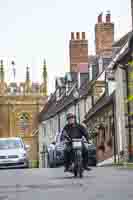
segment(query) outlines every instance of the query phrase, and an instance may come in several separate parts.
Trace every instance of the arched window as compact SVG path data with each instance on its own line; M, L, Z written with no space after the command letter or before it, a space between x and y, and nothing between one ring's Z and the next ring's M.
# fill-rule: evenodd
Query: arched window
M25 132L29 129L30 117L28 113L24 112L20 114L19 119L19 126L21 130L21 132Z

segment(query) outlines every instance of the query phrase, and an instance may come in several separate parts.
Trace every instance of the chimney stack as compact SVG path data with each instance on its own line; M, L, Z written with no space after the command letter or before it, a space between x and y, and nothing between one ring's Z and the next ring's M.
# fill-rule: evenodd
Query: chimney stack
M110 11L107 11L106 18L106 23L110 23L111 21L111 16Z
M106 15L106 22L103 22L102 19L102 12L98 17L98 22L95 26L95 37L96 53L98 55L111 55L112 53L112 45L114 41L114 23L111 22L111 15L109 11L108 11Z
M70 65L70 72L79 72L79 65L84 64L82 63L87 63L88 65L88 39L87 41L85 32L73 32L75 33L71 33L71 37L71 40L69 42L69 49ZM74 34L75 36L75 39L73 39L72 38L74 38L73 36ZM84 66L82 67L83 69L84 71Z
M79 40L80 40L80 33L78 31L76 34L76 39Z

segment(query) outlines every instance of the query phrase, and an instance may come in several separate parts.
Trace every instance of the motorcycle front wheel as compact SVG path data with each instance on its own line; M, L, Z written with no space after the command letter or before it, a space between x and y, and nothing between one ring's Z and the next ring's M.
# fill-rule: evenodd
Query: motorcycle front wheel
M74 171L74 175L76 178L79 174L80 179L81 178L83 177L83 167L82 156L82 152L81 151L77 151L76 154L76 161L78 161L74 163L76 164L75 167Z

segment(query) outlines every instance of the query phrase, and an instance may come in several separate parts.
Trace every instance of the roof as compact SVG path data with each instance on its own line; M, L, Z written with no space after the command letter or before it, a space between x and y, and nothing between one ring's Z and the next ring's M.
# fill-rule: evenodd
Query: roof
M52 97L51 98L48 102L47 104L42 111L39 116L40 120L38 121L42 122L40 121L45 121L54 116L58 113L62 111L64 109L72 104L76 100L73 94L73 92L76 87L77 90L77 84L75 84L75 85L68 96L67 97L65 93L64 96L58 101L56 101L56 96ZM79 99L83 98L87 95L89 90L91 89L91 85L92 85L94 81L89 82L89 80L85 81L87 82L83 82L83 83L78 91L79 91L80 98Z
M67 72L64 77L57 77L56 80L56 84L55 82L56 88L61 87L65 87L65 85L67 81L70 82L74 83L77 82L78 78L77 74L79 73L76 72ZM81 85L84 81L84 80L88 79L88 73L80 73L81 81L80 79L81 83Z
M112 60L112 56L100 56L94 55L96 56L92 56L90 60L89 64L96 65L100 64L99 63L99 61L102 57L103 66L107 66L110 62Z
M65 90L64 93L61 99L57 101L56 98L56 90L51 96L49 100L43 109L39 114L39 122L47 120L58 113L59 112L63 109L68 106L72 103L74 102L75 98L72 93L74 85L74 83L76 88L78 84L78 76L77 72L71 72L73 73L68 73L66 74L70 74L73 81L73 83L71 89L68 91L71 91L70 94L66 95ZM81 85L80 90L79 88L79 93L82 98L83 98L83 96L87 94L88 90L88 84L89 80L88 79L88 73L80 73ZM65 77L64 78L60 77L60 80L63 81L64 81ZM61 87L63 87L63 84L65 88L65 84L63 83Z
M115 92L113 92L112 95L108 96L106 96L105 92L102 96L97 102L89 111L86 115L85 117L85 121L87 121L92 117L98 112L102 110L104 107L108 105L112 102L113 102L115 94Z
M127 34L126 41L123 45L123 47L122 45L118 52L113 58L111 62L108 67L108 69L114 69L118 63L122 62L121 61L124 57L124 56L128 55L127 54L130 50L130 44L133 38L133 32L131 32Z
M125 34L125 35L115 42L114 41L113 47L122 47L127 41L132 32L131 31Z

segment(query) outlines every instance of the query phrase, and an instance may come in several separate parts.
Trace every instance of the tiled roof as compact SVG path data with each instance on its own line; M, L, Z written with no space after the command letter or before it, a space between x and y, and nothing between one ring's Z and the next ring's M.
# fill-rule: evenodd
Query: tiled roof
M114 41L113 47L122 47L127 41L132 32L129 32L127 33L117 41L115 43Z
M57 77L56 80L56 89L57 87L61 87L65 86L67 79L69 82L69 78L72 83L78 82L77 81L78 79L77 72L67 72L64 77ZM81 78L81 85L84 81L84 80L88 79L88 73L82 73L80 74Z
M121 46L118 52L117 51L117 55L116 53L113 58L111 63L109 64L108 69L114 69L117 65L117 64L121 62L128 53L130 50L130 46L132 42L133 38L133 32L129 32L127 35L125 42L124 44L123 42L123 46Z
M87 121L99 111L109 104L114 100L115 92L113 92L112 95L108 96L105 95L105 92L102 96L97 102L89 111L86 115L85 117L85 121Z
M57 100L53 98L53 101L52 99L47 103L49 104L45 106L43 110L40 114L40 120L38 121L43 121L47 120L52 117L56 115L57 113L62 111L62 110L66 108L70 105L76 100L74 96L73 97L73 92L71 92L67 97L64 93L64 95L59 101L55 101ZM88 94L89 89L91 89L91 85L93 82L93 81L89 83L89 80L88 80L82 84L79 90L80 99L81 98L82 98L86 95Z

